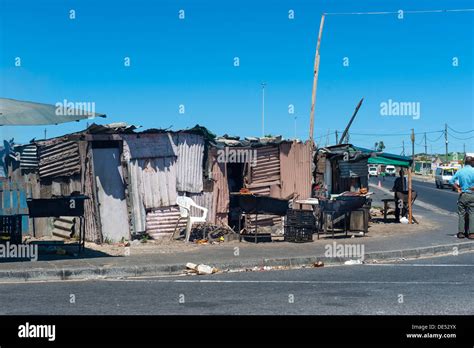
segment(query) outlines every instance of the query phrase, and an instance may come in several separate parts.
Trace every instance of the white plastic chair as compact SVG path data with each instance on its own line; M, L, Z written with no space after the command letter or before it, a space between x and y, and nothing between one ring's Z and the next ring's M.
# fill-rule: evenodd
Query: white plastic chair
M191 198L184 196L178 196L176 200L178 206L180 210L180 217L178 221L182 218L187 219L186 230L186 237L184 241L189 242L190 235L193 224L201 222L206 222L207 215L208 209L200 206L195 203ZM195 216L191 216L191 207L194 207L199 210L203 211L203 215L200 217Z

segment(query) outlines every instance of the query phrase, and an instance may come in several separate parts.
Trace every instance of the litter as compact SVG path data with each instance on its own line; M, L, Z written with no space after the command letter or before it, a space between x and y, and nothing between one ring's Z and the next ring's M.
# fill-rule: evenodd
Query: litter
M201 264L198 265L193 263L187 263L186 266L187 269L193 271L190 273L196 273L200 275L207 275L215 273L219 270L218 269L207 265Z
M360 260L347 260L349 261L345 261L344 264L347 265L355 265L362 264L364 263Z
M408 224L408 219L406 217L402 217L400 220L400 223L404 224Z

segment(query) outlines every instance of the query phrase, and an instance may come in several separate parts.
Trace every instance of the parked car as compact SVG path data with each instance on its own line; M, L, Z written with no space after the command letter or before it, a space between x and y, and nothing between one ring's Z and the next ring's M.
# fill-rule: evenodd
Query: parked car
M385 174L388 176L395 176L396 174L395 166L391 165L387 165L385 169Z
M450 187L454 190L453 186L449 183L449 180L453 177L457 170L457 168L447 167L438 167L435 172L435 184L437 188L443 188L446 186Z
M377 167L369 167L368 169L369 177L372 176L378 176L378 172Z

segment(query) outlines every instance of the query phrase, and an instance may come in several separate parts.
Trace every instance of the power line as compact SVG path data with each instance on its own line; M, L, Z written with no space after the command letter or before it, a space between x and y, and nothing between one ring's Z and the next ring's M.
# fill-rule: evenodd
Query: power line
M436 142L441 139L444 135L444 131L443 133L441 133L439 137L437 139L433 140L432 140L428 138L426 139L430 142Z
M474 132L474 128L473 130L465 131L459 131L455 130L449 126L447 127L452 131L456 133L463 134L465 134L469 133Z
M474 138L474 136L473 136L466 138L459 138L451 134L450 133L450 137L451 137L458 140L468 140Z
M459 12L473 12L474 10L474 9L454 9L444 10L440 9L442 10L402 10L404 14L413 14L434 13L438 13ZM380 15L399 14L399 12L397 11L376 11L374 12L340 12L328 13L324 13L324 15Z

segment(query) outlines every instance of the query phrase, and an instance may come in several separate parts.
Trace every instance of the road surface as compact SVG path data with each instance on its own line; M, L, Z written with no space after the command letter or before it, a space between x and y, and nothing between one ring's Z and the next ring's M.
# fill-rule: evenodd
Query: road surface
M417 200L420 200L445 210L456 213L457 211L457 204L458 194L449 188L443 189L437 189L434 182L425 182L416 180L412 180L413 188L418 194ZM377 185L379 180L384 188L391 190L392 188L396 177L385 177L385 181L380 175L379 177L370 177L370 183Z
M250 272L219 274L208 276L191 276L112 280L72 281L36 283L0 284L0 314L42 315L55 314L179 314L323 314L327 315L334 314L470 314L474 313L474 253L426 259L393 264L361 265L328 267L285 271Z

